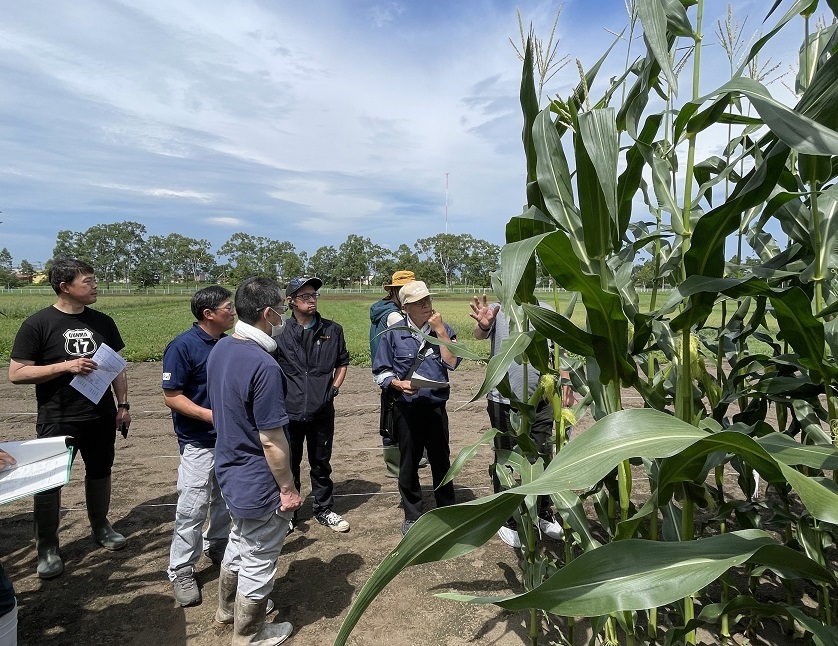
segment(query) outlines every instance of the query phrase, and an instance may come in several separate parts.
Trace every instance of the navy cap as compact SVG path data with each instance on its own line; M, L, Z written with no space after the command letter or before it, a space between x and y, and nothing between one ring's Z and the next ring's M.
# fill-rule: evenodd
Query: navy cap
M307 285L311 285L315 290L319 290L322 286L322 282L319 278L313 277L300 276L294 278L287 284L286 291L286 296L288 297L292 296L304 286Z

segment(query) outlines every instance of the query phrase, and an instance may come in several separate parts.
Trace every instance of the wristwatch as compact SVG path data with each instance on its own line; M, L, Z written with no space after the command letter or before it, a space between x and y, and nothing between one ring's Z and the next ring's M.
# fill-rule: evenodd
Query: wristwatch
M124 402L126 403L119 403L117 404L117 408L121 408L126 410L130 410L130 403L128 402Z
M333 386L332 389L332 393L331 391L332 398L337 397L339 394L339 388Z

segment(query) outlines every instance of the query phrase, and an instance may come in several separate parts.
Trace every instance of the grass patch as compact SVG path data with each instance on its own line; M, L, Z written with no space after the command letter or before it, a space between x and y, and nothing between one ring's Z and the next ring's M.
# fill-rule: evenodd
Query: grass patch
M168 342L181 332L189 328L194 320L189 307L191 295L142 295L120 296L102 295L94 307L115 319L126 346L122 355L131 362L159 361ZM369 307L375 300L366 294L328 294L321 297L317 307L324 317L335 320L343 326L352 365L369 366ZM47 295L18 295L0 294L0 361L8 362L14 338L23 320L37 311L54 303L55 297ZM459 335L459 339L475 352L488 356L489 348L488 342L475 340L472 335L473 321L469 316L468 297L458 296L435 296L434 306Z
M189 305L191 295L187 294L149 295L101 295L95 308L114 318L126 344L123 356L131 362L159 361L168 342L181 332L189 328L194 320ZM318 303L318 310L326 317L334 320L343 326L352 365L369 366L369 308L376 298L368 294L323 294ZM14 338L23 320L37 311L54 303L54 296L45 294L0 294L0 361L8 362ZM469 316L469 294L436 294L434 298L434 306L458 335L458 340L477 353L488 357L489 341L476 341L472 335L474 321ZM579 301L571 317L574 323L584 328L585 309ZM716 307L708 320L708 326L718 326L721 320L721 307ZM639 293L640 311L647 311L650 304L650 293ZM570 297L567 293L559 293L558 311L562 312L568 305ZM552 293L541 293L538 298L554 307ZM768 347L758 342L750 341L751 351L765 351ZM665 302L668 293L658 297L658 306Z

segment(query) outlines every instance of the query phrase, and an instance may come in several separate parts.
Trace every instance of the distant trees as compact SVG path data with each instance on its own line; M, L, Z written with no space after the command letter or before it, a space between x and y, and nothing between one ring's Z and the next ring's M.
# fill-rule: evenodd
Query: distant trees
M17 279L13 270L13 258L6 247L0 249L0 284L7 287L13 287L17 285Z
M36 272L35 268L27 259L22 259L19 265L19 274L22 275L27 283L31 283Z
M395 271L405 269L414 271L418 278L430 284L444 283L447 287L458 282L484 287L490 286L489 273L498 267L499 246L468 234L439 234L417 240L413 246L403 243L392 251L359 234L351 234L338 246L322 246L312 254L297 250L292 243L242 232L234 233L214 254L209 241L175 233L147 236L145 226L136 222L99 224L81 232L62 230L57 233L53 257L77 257L93 265L101 282L109 285L115 282L151 287L157 284L219 282L235 285L251 275L266 275L283 284L298 274L317 275L327 286L378 285L386 283Z
M338 252L332 245L319 247L308 261L307 273L319 277L327 285L337 285Z

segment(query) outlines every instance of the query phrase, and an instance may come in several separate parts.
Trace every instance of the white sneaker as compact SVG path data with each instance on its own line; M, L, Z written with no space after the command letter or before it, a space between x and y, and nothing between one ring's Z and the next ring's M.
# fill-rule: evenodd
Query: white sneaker
M538 522L540 531L544 535L554 539L559 540L563 538L564 534L562 526L552 515L549 519L545 518L539 517Z
M324 510L315 514L315 517L320 524L337 532L347 532L350 528L350 524L338 514L330 510Z
M498 530L497 534L502 541L509 546L515 548L520 548L521 546L520 538L517 531L504 525Z

